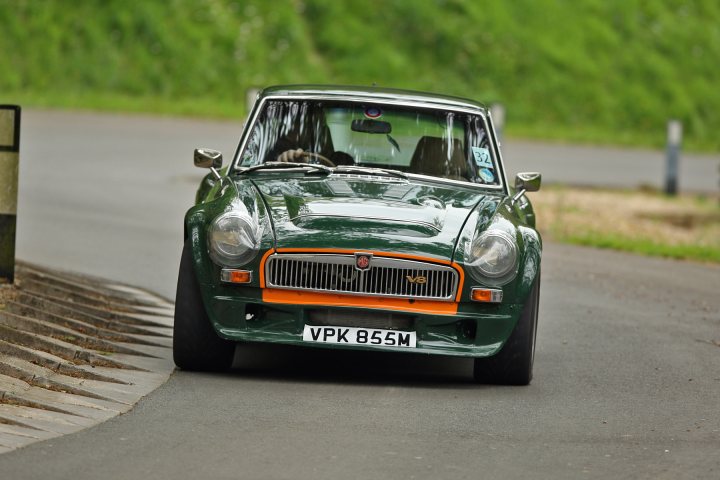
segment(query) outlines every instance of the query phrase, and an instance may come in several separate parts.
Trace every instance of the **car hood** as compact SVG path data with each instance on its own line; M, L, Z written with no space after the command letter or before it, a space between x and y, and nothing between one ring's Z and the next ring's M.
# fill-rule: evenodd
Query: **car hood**
M483 212L480 218L489 219L494 214L501 196L459 186L412 181L397 181L381 178L359 178L333 175L321 178L253 178L253 182L269 208L278 248L297 248L306 249L319 248L379 251L427 256L447 260L451 259L457 240L470 213L476 207Z

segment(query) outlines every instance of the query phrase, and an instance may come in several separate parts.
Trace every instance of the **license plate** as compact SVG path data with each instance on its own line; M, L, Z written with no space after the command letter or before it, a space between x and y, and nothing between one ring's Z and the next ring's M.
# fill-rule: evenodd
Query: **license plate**
M355 345L398 347L416 348L416 332L410 332L380 329L359 328L353 327L319 326L315 326L305 325L303 333L303 341L325 343Z

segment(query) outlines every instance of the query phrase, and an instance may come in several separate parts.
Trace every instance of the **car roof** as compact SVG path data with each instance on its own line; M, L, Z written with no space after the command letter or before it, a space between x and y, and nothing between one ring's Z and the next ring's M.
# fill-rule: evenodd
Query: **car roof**
M410 103L422 103L438 107L448 107L476 109L486 113L487 109L483 104L469 99L432 93L400 89L377 87L326 85L318 85L308 84L306 85L281 85L267 87L261 91L260 97L273 96L312 96L332 98L365 98L379 100L406 101Z

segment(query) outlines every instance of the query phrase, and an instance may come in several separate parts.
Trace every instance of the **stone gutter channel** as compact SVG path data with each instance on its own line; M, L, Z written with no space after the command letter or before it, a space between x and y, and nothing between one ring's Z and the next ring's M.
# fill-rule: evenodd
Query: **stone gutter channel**
M174 369L171 350L173 303L148 291L106 280L51 270L20 262L16 268L15 288L0 289L0 454L35 442L82 430L127 411L143 397L164 383Z

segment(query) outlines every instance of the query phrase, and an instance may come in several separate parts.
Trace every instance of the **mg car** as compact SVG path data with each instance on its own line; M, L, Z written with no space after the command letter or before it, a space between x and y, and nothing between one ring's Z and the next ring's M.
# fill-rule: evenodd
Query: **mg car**
M173 349L176 366L190 370L219 370L231 367L235 348L253 341L324 348L393 351L474 358L474 379L479 383L528 384L532 377L540 288L541 239L535 228L535 213L526 193L540 189L540 173L520 173L509 185L490 112L481 104L467 99L394 89L315 86L277 86L263 90L254 104L230 163L223 167L222 153L208 148L194 151L195 166L210 169L198 188L194 206L186 213L176 301Z

